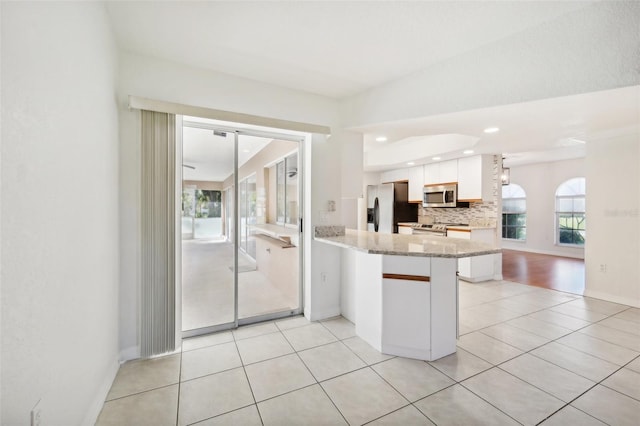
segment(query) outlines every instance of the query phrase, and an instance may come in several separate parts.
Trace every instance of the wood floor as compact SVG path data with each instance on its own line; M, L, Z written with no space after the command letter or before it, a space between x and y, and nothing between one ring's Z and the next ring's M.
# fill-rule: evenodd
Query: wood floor
M570 293L584 295L585 273L584 260L511 250L503 249L503 279L519 283L557 290Z

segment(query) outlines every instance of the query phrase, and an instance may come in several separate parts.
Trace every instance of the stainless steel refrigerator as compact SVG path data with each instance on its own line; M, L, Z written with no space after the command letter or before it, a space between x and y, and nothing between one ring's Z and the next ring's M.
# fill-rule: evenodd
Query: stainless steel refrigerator
M402 183L391 183L367 186L367 230L370 231L384 233L398 233L398 222L417 222L418 204L413 204L408 202L408 183L400 182Z

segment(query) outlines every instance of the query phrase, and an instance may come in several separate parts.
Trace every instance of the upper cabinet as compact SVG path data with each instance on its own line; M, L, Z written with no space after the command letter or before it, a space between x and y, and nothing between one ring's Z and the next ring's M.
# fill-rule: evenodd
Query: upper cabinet
M424 166L416 166L408 169L408 199L410 203L421 203L423 198L423 189L425 180L424 177Z
M422 203L424 185L428 185L458 182L458 200L465 202L486 202L492 200L494 196L494 163L494 155L477 155L471 157L467 157L419 166L388 171L383 172L380 176L380 183L388 183L402 181L408 181L408 198L411 203Z
M424 180L426 185L457 182L458 180L458 159L429 164L424 166Z
M458 200L473 202L487 201L493 199L493 156L489 155L478 155L471 157L466 157L458 159Z
M392 170L381 173L380 178L380 183L391 183L401 181L405 181L405 182L409 180L409 172L407 168Z

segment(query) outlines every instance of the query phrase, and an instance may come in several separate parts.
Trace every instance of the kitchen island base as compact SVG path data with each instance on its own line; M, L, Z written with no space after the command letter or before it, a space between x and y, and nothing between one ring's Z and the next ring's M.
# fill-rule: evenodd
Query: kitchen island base
M428 236L389 234L320 226L315 229L315 240L341 248L341 283L340 302L342 315L355 323L356 334L376 349L383 353L431 361L455 353L458 330L458 259L500 253L500 248L491 245L460 239Z
M456 352L457 325L458 320L457 258L404 256L373 254L342 248L343 307L343 314L355 323L357 335L382 353L431 361Z

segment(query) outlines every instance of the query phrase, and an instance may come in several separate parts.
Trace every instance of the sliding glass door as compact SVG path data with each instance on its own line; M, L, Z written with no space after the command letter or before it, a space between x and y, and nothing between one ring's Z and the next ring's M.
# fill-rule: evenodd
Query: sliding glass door
M297 314L302 311L301 273L302 241L299 225L302 175L299 163L300 139L296 137L224 127L203 119L183 117L183 222L182 264L183 336L191 336L239 326L238 325Z
M182 229L182 332L197 330L213 330L235 325L235 277L233 269L236 249L233 237L234 215L233 191L235 138L233 133L214 133L209 129L189 126L187 120L183 125L183 142Z
M300 186L298 158L299 142L256 135L240 134L238 148L241 164L238 170L240 194L239 203L241 230L238 277L238 320L242 323L300 312L301 305L300 298L300 238L297 201L299 197ZM261 146L261 150L250 158L248 154L254 152L257 146Z

